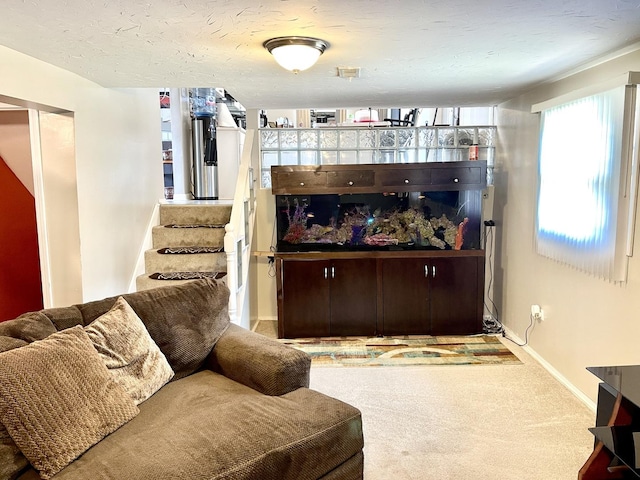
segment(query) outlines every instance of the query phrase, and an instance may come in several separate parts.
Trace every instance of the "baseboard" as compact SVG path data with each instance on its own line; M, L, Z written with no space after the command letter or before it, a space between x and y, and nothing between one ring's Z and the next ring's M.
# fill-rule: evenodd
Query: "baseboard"
M539 364L575 396L583 403L595 413L596 411L596 403L592 400L574 385L563 375L532 348L528 345L522 347L524 351L537 361ZM524 344L524 340L523 340L511 330L504 326L506 335L517 343L520 344Z
M255 331L260 321L277 321L277 317L261 317L254 320L252 320L250 324L254 326L250 329L253 331Z

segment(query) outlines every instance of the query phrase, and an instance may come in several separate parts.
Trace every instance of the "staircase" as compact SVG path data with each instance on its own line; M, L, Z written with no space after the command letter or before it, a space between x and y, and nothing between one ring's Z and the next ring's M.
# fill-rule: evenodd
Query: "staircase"
M152 228L152 249L145 252L145 274L136 278L136 286L138 291L160 286L184 283L193 279L206 277L221 278L226 275L226 255L224 251L225 226L229 221L231 213L231 204L160 204L159 209L160 225Z

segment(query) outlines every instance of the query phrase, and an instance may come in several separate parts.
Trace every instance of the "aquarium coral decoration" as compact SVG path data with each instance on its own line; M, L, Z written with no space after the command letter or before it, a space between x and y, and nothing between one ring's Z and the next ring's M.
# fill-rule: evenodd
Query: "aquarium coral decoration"
M404 244L443 249L461 249L464 241L464 233L468 218L456 225L443 214L439 217L426 218L422 211L412 208L402 211L396 210L383 213L377 211L371 214L367 206L357 206L346 211L338 221L333 217L329 226L314 224L307 228L309 216L306 211L307 205L299 205L296 199L293 214L287 199L287 211L288 228L282 240L291 244L308 243L322 243L326 244L384 246Z
M366 245L377 246L399 245L398 239L392 237L386 234L382 233L377 233L377 234L366 236L363 241Z
M307 224L306 205L300 205L295 200L296 206L292 217L290 213L290 206L287 199L287 210L286 208L288 223L288 229L283 239L285 241L293 244L300 243L307 229Z
M444 214L438 218L427 219L421 211L410 207L405 211L395 211L376 217L372 223L367 229L367 236L372 236L378 234L383 234L395 239L400 243L413 243L422 246L432 246L440 249L453 248L455 244L456 226Z
M463 221L458 225L455 238L455 243L454 248L455 250L459 250L461 249L464 242L464 232L466 228L466 226L469 220L466 216Z

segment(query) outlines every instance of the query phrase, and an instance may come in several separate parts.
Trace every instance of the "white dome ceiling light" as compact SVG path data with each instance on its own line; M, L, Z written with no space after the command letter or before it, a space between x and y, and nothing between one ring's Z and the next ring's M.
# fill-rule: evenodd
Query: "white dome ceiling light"
M317 61L322 53L329 47L328 43L320 39L310 37L292 36L284 36L275 38L265 41L263 45L274 57L277 63L286 69L291 71L296 74L313 66Z

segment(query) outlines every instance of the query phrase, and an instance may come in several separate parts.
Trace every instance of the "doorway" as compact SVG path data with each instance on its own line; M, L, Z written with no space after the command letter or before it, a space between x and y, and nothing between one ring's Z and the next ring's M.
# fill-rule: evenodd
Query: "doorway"
M27 311L82 302L82 291L75 149L74 120L72 112L62 111L52 112L50 107L28 108L20 100L3 97L0 106L0 156L4 156L2 178L13 185L11 193L2 198L3 211L20 213L11 221L0 225L3 247L10 244L7 239L17 239L21 234L33 239L20 244L16 254L2 257L3 268L0 272L0 295L8 296L0 298L0 321L9 319ZM19 299L13 293L14 288L21 290L25 299ZM19 279L14 272L20 272Z

